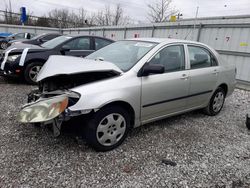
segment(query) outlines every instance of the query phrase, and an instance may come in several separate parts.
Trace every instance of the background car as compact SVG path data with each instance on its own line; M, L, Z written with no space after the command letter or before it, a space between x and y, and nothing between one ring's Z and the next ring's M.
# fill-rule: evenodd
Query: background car
M31 84L35 84L37 75L45 62L46 62L50 55L62 55L73 56L84 57L97 50L103 47L112 43L113 41L109 39L99 37L91 36L60 36L45 43L40 46L34 45L16 45L7 49L2 55L2 57L0 60L1 64L1 68L0 73L2 76L23 77L27 82Z
M36 35L32 33L27 33L27 32L25 33L16 33L11 35L4 38L0 38L0 48L3 49L7 49L9 46L10 45L9 42L13 40L24 39L30 39Z
M41 123L57 122L52 125L58 130L58 121L62 122L78 116L83 117L79 122L83 129L82 134L91 146L100 151L106 151L115 148L123 142L131 128L135 127L171 116L198 109L202 109L208 115L212 116L216 115L221 111L226 97L234 92L236 71L235 66L228 65L213 48L201 43L175 39L139 38L116 42L97 51L82 59L74 57L51 56L37 77L40 87L30 98L32 103L25 105L19 116L20 122L28 123L43 122Z
M29 40L25 39L15 40L9 42L10 45L14 45L19 44L17 45L26 44L40 45L42 44L57 37L63 35L59 33L43 33L45 34L38 35L34 37Z
M4 33L0 33L0 38L4 38L9 36L13 34L12 33L2 32Z

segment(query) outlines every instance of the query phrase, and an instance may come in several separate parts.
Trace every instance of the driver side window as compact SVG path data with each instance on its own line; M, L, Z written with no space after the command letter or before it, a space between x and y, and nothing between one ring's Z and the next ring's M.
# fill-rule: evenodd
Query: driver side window
M166 74L168 72L172 72L184 70L185 68L185 61L184 50L184 46L182 45L172 45L174 46L170 46L166 47L159 52L151 59L149 63L152 64L161 64L164 66Z
M65 46L66 46L71 50L90 50L90 38L79 38L75 39L65 44Z

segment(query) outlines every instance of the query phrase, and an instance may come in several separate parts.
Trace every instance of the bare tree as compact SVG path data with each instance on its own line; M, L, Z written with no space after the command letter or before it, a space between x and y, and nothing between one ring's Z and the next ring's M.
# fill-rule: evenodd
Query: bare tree
M169 20L170 16L176 14L178 11L171 7L172 0L157 0L153 3L148 5L149 13L148 11L149 20L152 22L165 22Z
M5 19L5 23L10 24L18 24L20 22L17 16L14 16L12 13L12 4L11 0L9 0L7 4L5 0L4 3L5 1L5 10L4 15Z
M123 10L120 4L117 4L115 8L114 17L112 25L119 25L120 23L121 21L122 23L123 15Z
M79 20L78 21L81 26L83 26L83 25L87 23L85 23L87 19L87 11L83 8L82 7L79 11L79 15L78 18Z
M112 19L113 16L110 6L107 6L106 4L104 12L105 25L113 25L111 24L112 22L113 17Z
M41 16L43 17L39 17L37 20L35 25L37 26L50 27L49 19L45 16Z
M26 25L36 25L50 27L68 28L71 27L81 27L97 25L105 26L116 25L125 25L131 22L131 20L128 16L124 16L124 11L120 4L115 5L117 6L111 6L107 5L101 10L96 13L89 14L85 9L81 8L80 7L79 12L75 11L70 12L68 9L56 9L52 10L43 16L38 17L32 15L32 12L27 15L27 20ZM1 12L5 13L3 21L0 20L0 22L11 24L20 24L20 13L13 13L11 6L11 0L4 0L6 8L6 10ZM8 3L5 2L8 1Z
M69 11L66 9L55 9L51 11L48 14L48 16L50 20L50 25L53 27L67 28L68 26L68 20L70 16Z
M129 23L130 21L129 17L128 16L124 16L124 12L120 4L117 4L113 9L109 6L105 6L105 9L100 11L96 14L93 16L95 17L94 22L97 25L104 25L108 26L113 25L125 25Z

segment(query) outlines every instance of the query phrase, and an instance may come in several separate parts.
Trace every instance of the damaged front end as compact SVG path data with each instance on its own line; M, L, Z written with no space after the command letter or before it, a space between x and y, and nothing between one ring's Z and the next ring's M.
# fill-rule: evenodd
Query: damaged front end
M43 67L38 76L38 89L32 91L28 96L28 103L23 106L18 116L18 121L22 123L32 123L34 124L39 123L43 125L52 124L53 128L54 136L59 136L62 122L70 120L73 117L82 115L90 113L93 109L86 109L75 111L71 111L69 108L77 103L81 96L81 94L71 91L72 88L93 82L111 78L120 75L121 72L115 67L116 70L112 69L110 63L103 64L103 62L95 63L97 62L89 62L89 60L84 60L80 58L55 56L54 58L52 55ZM75 66L74 70L68 61L74 61L76 68ZM55 61L60 69L53 69ZM65 64L65 59L69 63ZM110 68L106 68L110 66Z
M52 125L54 136L59 136L60 134L61 126L62 122L66 121L70 119L74 116L81 115L81 112L71 112L68 108L73 105L79 100L80 96L79 94L72 92L62 91L44 92L42 93L38 90L33 90L28 96L28 104L24 105L21 110L18 116L18 121L22 123L30 123L34 124L39 123L42 125Z

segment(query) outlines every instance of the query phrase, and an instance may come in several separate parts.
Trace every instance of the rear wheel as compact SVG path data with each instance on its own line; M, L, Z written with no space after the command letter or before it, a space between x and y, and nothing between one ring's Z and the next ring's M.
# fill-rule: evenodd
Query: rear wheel
M219 87L214 93L210 100L209 104L208 105L204 110L205 114L212 116L214 116L218 114L221 110L223 107L225 99L225 92L223 88Z
M130 123L130 117L127 111L122 108L118 106L109 106L101 109L97 112L88 120L87 125L84 132L87 143L92 146L95 150L100 151L106 151L111 150L119 146L125 139L131 126Z
M246 120L246 126L250 131L250 118L248 114L247 113Z
M36 84L36 79L43 65L43 63L39 62L36 62L32 63L26 66L28 67L25 68L24 75L25 81L29 83L30 84Z

